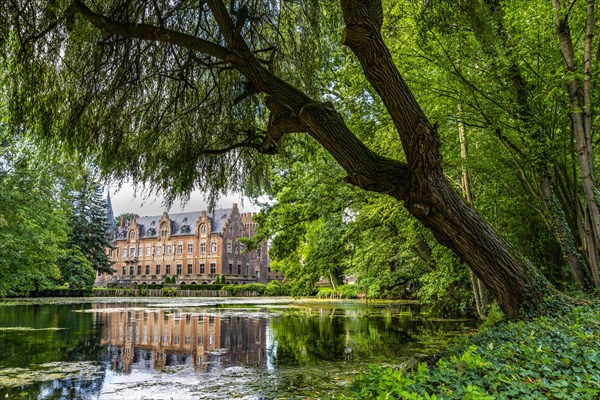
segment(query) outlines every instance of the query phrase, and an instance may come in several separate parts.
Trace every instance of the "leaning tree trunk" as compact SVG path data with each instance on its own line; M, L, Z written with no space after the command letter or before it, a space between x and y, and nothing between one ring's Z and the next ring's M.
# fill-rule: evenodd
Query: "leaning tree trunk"
M536 306L543 300L544 296L555 291L542 275L496 234L493 230L450 186L443 176L439 147L440 139L435 127L430 124L397 70L380 34L381 23L373 5L379 1L342 0L342 7L346 23L342 43L350 47L361 63L365 76L381 97L396 127L402 142L408 165L405 181L401 182L404 192L395 194L415 217L432 231L438 241L454 251L474 272L498 302L507 315L513 316L519 313L522 307Z
M440 148L440 138L435 127L431 125L400 75L380 34L382 16L380 0L341 0L346 27L341 41L350 48L361 62L366 78L379 94L397 129L406 157L406 163L386 158L368 149L349 129L331 104L318 102L276 76L257 60L234 23L222 0L206 0L210 11L223 36L226 46L162 28L118 22L93 12L80 0L74 0L67 13L77 13L107 34L174 44L225 61L248 79L255 91L267 95L266 105L272 113L264 142L269 146L251 145L259 151L269 153L283 134L294 132L307 132L326 149L347 172L347 181L364 189L387 194L397 199L425 226L431 230L438 241L452 250L466 263L481 280L508 317L518 316L524 308L537 308L547 296L557 293L542 275L502 239L465 201L444 178Z

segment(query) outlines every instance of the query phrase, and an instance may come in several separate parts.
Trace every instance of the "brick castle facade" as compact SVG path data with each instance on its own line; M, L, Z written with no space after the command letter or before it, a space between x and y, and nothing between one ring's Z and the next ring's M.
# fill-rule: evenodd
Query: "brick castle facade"
M219 210L179 213L170 215L165 212L160 216L133 217L129 222L121 218L118 228L113 226L115 234L113 249L108 250L114 271L113 275L103 274L98 276L96 282L98 286L108 285L131 286L146 284L157 284L164 283L166 277L175 277L176 284L211 284L216 282L217 278L222 282L236 284L261 282L265 283L274 279L282 279L282 274L270 271L267 244L263 243L259 248L248 252L244 252L244 244L240 242L240 238L251 237L256 233L257 225L252 218L255 213L240 213L236 203L232 208ZM113 214L108 200L109 214Z

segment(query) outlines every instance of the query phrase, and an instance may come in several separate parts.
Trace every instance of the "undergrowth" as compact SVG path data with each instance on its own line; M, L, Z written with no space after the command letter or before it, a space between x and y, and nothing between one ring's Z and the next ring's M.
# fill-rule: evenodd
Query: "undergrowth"
M358 377L353 384L354 397L361 399L561 399L600 399L600 304L593 305L569 308L562 315L542 316L528 320L504 322L486 326L477 334L464 340L431 368L422 362L413 371L401 371L372 366L367 373Z

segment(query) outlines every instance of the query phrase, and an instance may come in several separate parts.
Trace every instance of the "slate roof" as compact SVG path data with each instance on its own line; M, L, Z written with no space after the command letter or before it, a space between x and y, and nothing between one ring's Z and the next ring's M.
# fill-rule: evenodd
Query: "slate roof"
M179 236L193 234L197 223L201 216L202 211L184 212L183 213L169 214L171 235L169 236ZM145 216L135 218L139 228L139 238L148 238L157 237L159 232L159 225L162 215L156 216ZM211 233L221 233L228 218L233 209L229 208L214 211L208 214L211 224ZM127 231L131 223L130 221L126 221L123 229L119 229L117 235L117 239L122 239L126 238Z

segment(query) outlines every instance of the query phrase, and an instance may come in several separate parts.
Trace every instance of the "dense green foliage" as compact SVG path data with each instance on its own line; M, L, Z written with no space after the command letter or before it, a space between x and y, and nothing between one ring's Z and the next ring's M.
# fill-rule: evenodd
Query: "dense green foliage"
M259 295L270 296L282 296L286 295L286 291L284 287L279 283L273 283L274 281L266 285L261 283L239 284L232 284L224 285L222 289L228 292L232 295L237 295L241 293L248 292L255 292Z
M73 183L76 189L71 193L72 201L72 213L70 219L69 245L78 247L90 262L95 271L103 273L113 273L112 263L108 257L107 250L112 248L112 236L107 227L107 204L104 198L103 189L96 179L86 173L81 179Z
M57 262L62 276L69 289L82 290L91 291L95 281L96 273L93 265L77 247L72 248L64 251L58 259Z
M13 295L46 288L55 284L60 280L60 272L57 264L57 260L64 248L68 227L66 213L62 206L62 199L55 191L55 178L41 160L35 158L35 150L30 143L19 141L13 136L6 134L4 127L0 126L0 243L0 272L3 277L0 281L0 296Z
M334 289L328 287L320 288L316 295L317 298L338 299L353 299L357 298L358 294L358 288L354 285L340 285Z
M109 271L110 267L104 247L109 243L107 239L105 206L100 187L94 182L93 207L82 206L80 194L76 188L77 177L81 176L82 170L79 164L42 150L26 137L9 134L6 126L10 120L6 119L0 127L0 242L0 271L4 277L0 285L0 296L25 295L32 291L42 290L66 284L71 288L89 291L94 283L96 270Z
M548 398L565 399L595 399L600 395L600 304L590 307L582 307L562 310L561 315L550 317L545 316L525 321L502 322L485 327L480 333L466 340L441 359L431 369L422 363L414 371L397 371L376 367L355 381L356 398L373 399L486 399L513 398L542 399Z

